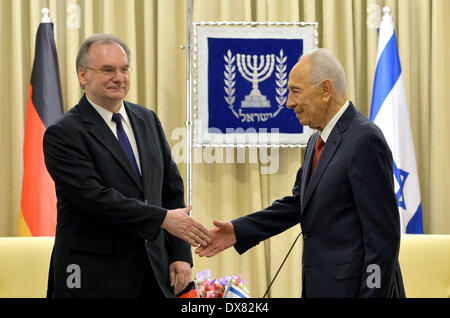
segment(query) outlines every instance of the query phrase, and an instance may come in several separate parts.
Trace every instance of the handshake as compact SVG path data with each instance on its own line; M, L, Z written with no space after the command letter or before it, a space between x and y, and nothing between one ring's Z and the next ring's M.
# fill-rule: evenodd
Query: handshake
M232 223L228 221L214 221L215 228L208 230L202 225L189 216L189 212L191 211L191 207L187 207L173 210L168 210L166 217L162 223L161 227L173 235L185 241L196 248L195 253L202 257L204 256L211 257L236 244L237 241Z

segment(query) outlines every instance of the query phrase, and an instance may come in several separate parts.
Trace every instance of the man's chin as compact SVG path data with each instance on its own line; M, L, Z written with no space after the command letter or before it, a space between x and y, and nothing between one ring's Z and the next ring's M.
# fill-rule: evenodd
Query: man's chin
M308 123L304 120L302 120L302 119L297 117L299 122L302 126L307 126Z
M109 92L111 93L107 95L107 98L111 100L122 100L126 97L127 93L122 91L119 91L115 92Z

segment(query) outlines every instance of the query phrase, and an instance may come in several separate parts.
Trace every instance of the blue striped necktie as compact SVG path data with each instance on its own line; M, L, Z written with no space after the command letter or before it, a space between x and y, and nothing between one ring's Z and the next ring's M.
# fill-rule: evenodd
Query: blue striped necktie
M122 117L119 113L114 113L112 117L112 119L116 124L117 135L119 142L125 153L129 159L133 167L140 179L141 179L141 176L131 145L127 136L124 129L121 121Z

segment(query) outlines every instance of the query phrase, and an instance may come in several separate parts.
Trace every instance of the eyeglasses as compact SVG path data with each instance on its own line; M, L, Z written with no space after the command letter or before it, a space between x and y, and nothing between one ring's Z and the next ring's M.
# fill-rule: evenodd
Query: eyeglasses
M91 70L106 76L111 76L115 75L117 70L124 76L128 76L131 72L132 70L131 66L125 66L118 69L108 66L103 66L99 68L96 68L86 67L87 70Z

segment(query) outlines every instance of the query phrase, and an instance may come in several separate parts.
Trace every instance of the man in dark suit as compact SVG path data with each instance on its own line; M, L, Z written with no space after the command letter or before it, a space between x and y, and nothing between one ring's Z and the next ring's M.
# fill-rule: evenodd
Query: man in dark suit
M46 130L44 138L44 151L46 166L55 183L58 202L57 226L50 271L48 297L173 297L190 282L192 260L190 245L196 246L207 243L207 230L188 215L190 207L184 208L184 191L182 179L174 162L160 122L154 112L143 107L123 100L128 92L130 81L129 50L123 41L112 35L101 34L88 37L81 46L77 58L77 70L80 84L85 92L78 104L71 109L58 121Z
M293 109L301 124L317 130L308 141L303 163L297 174L292 194L274 202L271 206L263 210L231 221L215 221L216 228L211 231L212 243L207 247L200 247L195 251L201 256L212 256L233 245L238 252L242 253L264 240L300 223L303 233L304 244L302 262L302 297L383 297L402 296L404 292L398 260L400 229L396 197L394 192L392 155L381 131L355 108L347 98L344 70L338 60L326 49L317 49L301 57L290 73L288 86L289 92L287 107Z

